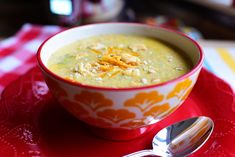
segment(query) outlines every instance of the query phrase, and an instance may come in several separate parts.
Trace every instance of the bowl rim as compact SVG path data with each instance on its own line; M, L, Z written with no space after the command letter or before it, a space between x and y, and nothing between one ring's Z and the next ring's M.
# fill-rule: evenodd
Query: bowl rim
M169 84L175 82L180 81L190 76L200 69L202 67L204 56L203 50L197 42L188 36L178 31L167 28L166 27L149 25L140 23L128 22L105 22L103 23L88 24L86 25L78 26L63 30L51 36L44 41L39 47L36 55L39 67L45 72L54 78L66 83L70 84L74 86L78 86L83 88L99 90L118 91L127 91L136 90L147 89L161 86ZM56 74L46 67L47 66L43 64L41 57L41 52L43 47L47 42L47 41L56 36L66 31L79 28L84 27L99 25L105 25L108 24L122 24L136 26L141 26L148 27L154 29L161 29L169 32L178 34L178 35L188 39L190 41L194 44L199 51L199 60L195 66L188 72L181 76L162 83L148 85L135 87L111 87L97 86L84 84L64 78Z

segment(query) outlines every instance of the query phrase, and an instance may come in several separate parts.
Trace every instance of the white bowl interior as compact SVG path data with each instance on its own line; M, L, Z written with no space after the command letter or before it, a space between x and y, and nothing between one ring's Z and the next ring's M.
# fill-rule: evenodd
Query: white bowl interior
M197 46L189 39L183 36L176 33L159 28L156 29L156 28L144 25L135 24L131 24L125 23L127 24L117 23L108 23L104 24L97 24L78 27L73 28L65 31L56 35L48 40L44 45L41 50L41 59L44 65L47 66L47 64L48 60L53 53L60 48L71 43L91 36L105 34L128 34L137 35L156 38L175 46L183 51L191 60L194 66L199 62L200 56L199 50Z

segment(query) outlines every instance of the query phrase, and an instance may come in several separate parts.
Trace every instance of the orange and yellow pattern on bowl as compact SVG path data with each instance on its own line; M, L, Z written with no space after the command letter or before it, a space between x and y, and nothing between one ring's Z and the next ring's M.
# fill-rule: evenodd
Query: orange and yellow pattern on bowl
M170 114L178 108L188 96L194 84L195 84L198 73L196 73L189 77L182 79L181 81L170 83L164 86L158 86L147 89L138 89L134 91L130 92L126 91L113 91L99 90L84 88L80 88L78 91L76 86L73 87L77 90L70 89L72 87L63 82L56 82L59 80L50 80L50 77L47 78L47 82L51 88L55 88L57 90L50 90L55 93L52 93L60 100L58 100L62 105L65 108L75 116L81 120L91 125L103 128L131 129L134 129L146 126L157 122L161 120Z

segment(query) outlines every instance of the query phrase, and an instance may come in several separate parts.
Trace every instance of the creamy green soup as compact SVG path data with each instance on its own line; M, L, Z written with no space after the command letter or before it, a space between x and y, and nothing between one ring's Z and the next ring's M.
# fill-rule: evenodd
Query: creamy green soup
M103 35L95 36L77 41L59 49L50 56L48 63L49 69L64 78L83 84L96 86L113 87L131 87L148 85L161 83L178 77L188 72L192 67L189 61L180 50L173 47L156 39L140 36L126 35L113 34L109 35Z

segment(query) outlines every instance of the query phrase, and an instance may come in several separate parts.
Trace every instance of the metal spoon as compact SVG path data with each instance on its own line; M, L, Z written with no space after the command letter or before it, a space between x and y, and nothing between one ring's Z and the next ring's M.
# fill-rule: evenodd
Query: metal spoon
M179 157L186 156L190 154L191 154L197 150L207 141L211 134L214 128L214 124L212 120L210 118L203 116L199 116L201 117L196 117L188 119L178 122L163 129L158 132L153 139L152 143L153 149L154 150L144 150L140 151L124 156L125 157L141 157L150 155L154 156L173 157Z

